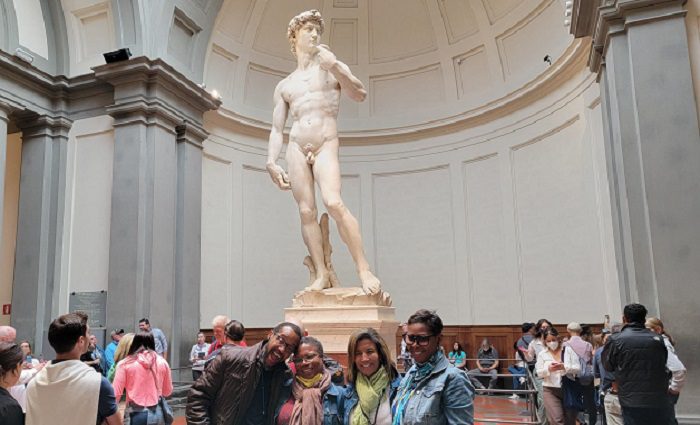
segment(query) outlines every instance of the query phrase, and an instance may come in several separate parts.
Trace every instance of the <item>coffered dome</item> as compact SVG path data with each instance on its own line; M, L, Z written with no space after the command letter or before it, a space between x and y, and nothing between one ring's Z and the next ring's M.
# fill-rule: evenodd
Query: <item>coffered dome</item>
M441 126L485 114L524 95L552 79L579 56L580 43L575 42L564 25L564 4L560 0L251 0L225 0L217 19L207 60L205 79L208 89L217 89L224 101L222 112L236 121L255 127L268 128L271 117L272 96L275 85L296 67L286 36L286 28L291 17L304 10L319 9L325 20L323 40L366 86L369 96L364 103L358 104L344 98L339 117L341 134L347 138L403 133Z

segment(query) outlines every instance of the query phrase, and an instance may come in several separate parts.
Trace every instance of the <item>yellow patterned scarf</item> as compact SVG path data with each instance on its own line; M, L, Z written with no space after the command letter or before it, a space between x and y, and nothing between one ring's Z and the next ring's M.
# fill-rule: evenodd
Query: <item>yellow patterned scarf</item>
M351 425L367 425L371 423L369 416L372 412L376 412L389 385L390 381L389 375L384 367L380 367L373 375L368 378L359 372L354 385L359 397L358 405L353 410L351 418Z
M290 418L289 425L322 425L324 415L322 397L331 385L331 375L326 369L324 372L309 379L304 379L297 375L295 380L292 385L292 394L295 400L294 406Z

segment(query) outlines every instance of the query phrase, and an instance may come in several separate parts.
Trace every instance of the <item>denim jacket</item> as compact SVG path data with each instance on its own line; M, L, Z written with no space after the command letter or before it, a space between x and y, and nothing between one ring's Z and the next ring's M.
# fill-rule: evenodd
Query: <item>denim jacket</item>
M449 363L448 359L443 356L428 377L419 383L413 395L408 401L404 411L402 425L438 425L447 424L472 425L474 421L474 411L473 402L475 391L465 372L455 367ZM406 376L401 384L406 383ZM410 371L414 369L417 365L413 365Z
M350 424L350 415L353 409L357 404L359 400L358 392L357 393L353 384L349 384L345 390L344 403L343 401L344 409L344 414L343 416L344 420L343 424ZM401 381L401 377L397 376L390 384L389 389L389 401L391 405L397 392L397 390Z
M332 383L323 397L323 411L324 409L323 425L341 425L343 416L343 404L345 389ZM287 397L280 403L276 409L275 416L275 424L276 422L282 407L291 396L291 379L289 387L285 388Z

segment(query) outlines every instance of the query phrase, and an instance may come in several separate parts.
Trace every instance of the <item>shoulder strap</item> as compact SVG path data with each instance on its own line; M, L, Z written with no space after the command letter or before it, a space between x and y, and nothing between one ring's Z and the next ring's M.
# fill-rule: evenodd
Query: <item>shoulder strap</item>
M150 365L149 369L151 372L158 394L159 398L161 396L162 392L162 391L159 385L158 386L158 381L155 374L154 370L154 363L156 368L157 368L157 357L156 357L153 364ZM157 353L156 356L158 356Z

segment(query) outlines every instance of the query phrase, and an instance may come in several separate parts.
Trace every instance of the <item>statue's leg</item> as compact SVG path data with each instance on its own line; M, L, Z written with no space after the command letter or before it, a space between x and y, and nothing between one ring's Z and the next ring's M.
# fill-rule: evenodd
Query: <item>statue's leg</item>
M324 204L328 212L336 222L341 238L348 248L352 256L364 290L369 293L377 293L380 289L380 282L371 272L364 252L359 225L357 221L344 204L340 196L341 188L341 179L338 160L338 139L325 142L317 156L313 168L314 176L319 186Z
M316 272L315 279L306 290L320 290L330 287L329 275L324 262L321 228L318 222L312 171L307 163L304 155L295 143L290 143L287 148L286 158L292 193L298 205L301 221L302 236L308 250Z

